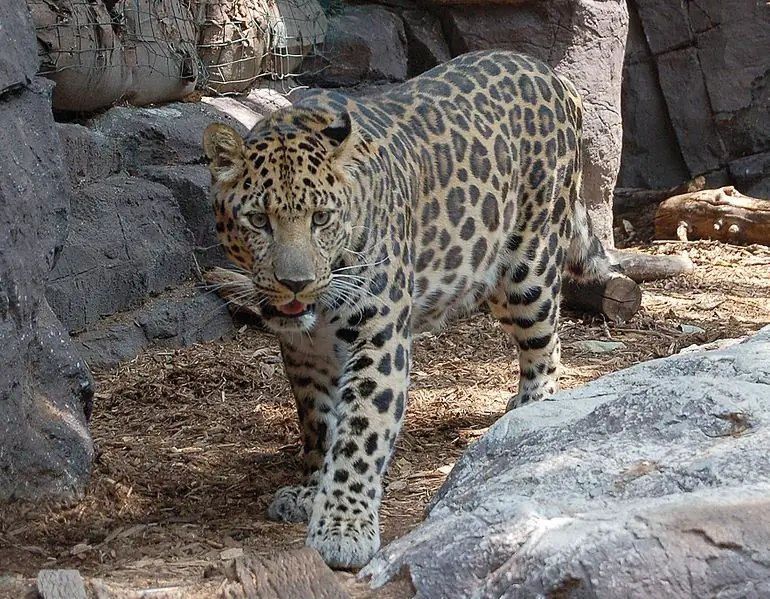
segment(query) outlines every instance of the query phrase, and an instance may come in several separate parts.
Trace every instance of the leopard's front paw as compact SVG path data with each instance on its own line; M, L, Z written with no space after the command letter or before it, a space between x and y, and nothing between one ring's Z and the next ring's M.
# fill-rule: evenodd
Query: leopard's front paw
M510 398L506 407L506 412L534 402L550 400L554 394L558 392L558 386L554 381L549 381L540 386L533 386L529 388L520 390L518 394Z
M292 523L305 522L309 522L312 511L313 502L316 492L316 487L310 486L286 486L279 489L275 494L272 502L268 509L267 515L270 520L289 522Z
M308 529L307 546L315 548L330 567L341 569L359 568L367 564L380 547L379 521L376 514L366 514L356 517L329 514L325 513L316 518L312 518Z

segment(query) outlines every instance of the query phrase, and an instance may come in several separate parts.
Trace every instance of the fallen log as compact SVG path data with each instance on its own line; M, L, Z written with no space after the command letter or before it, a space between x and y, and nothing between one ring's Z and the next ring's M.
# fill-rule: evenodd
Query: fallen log
M598 282L579 283L566 277L563 283L563 305L570 310L603 315L608 320L618 324L628 321L641 307L642 292L637 283L623 274L617 273L613 277L602 283Z
M741 245L759 244L770 245L770 200L760 199L743 195L730 185L722 188L697 191L674 196L662 202L658 207L654 221L655 239L677 239L684 241L699 239L709 239Z
M614 250L608 250L608 254L612 263L616 265L622 273L637 283L662 279L693 272L694 265L688 256L680 255L675 256L659 255L652 255Z
M96 578L82 578L77 570L42 570L32 588L20 585L18 597L39 597L43 599L76 599L90 597L98 599L196 599L285 599L292 598L315 599L350 599L350 594L340 583L337 577L314 549L304 548L296 550L283 551L268 559L247 552L220 565L213 566L205 579L170 587L136 588Z

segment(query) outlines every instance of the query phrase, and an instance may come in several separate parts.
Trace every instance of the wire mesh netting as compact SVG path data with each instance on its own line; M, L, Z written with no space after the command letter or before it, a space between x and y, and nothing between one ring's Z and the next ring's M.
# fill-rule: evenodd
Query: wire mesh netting
M196 88L221 94L243 92L267 80L286 80L301 73L303 58L317 50L323 42L327 26L327 11L334 11L338 0L309 0L27 0L35 22L42 74L55 80L54 106L67 110L86 110L124 100L137 104L179 99Z

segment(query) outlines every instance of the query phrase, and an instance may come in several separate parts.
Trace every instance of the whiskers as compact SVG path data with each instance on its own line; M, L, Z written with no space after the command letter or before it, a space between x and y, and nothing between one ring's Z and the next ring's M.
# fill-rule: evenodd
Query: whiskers
M373 276L370 270L388 262L388 258L376 259L375 256L379 256L386 240L380 239L375 239L359 251L345 247L341 251L356 258L355 263L342 266L332 269L330 286L327 292L318 301L331 310L336 310L343 306L356 310L360 307L360 303L365 300L371 299L381 305L385 304L384 300L371 292L369 285ZM367 226L360 226L366 235L370 230Z
M319 302L331 310L337 309L341 306L346 306L352 309L360 308L361 300L371 299L380 305L385 305L385 301L380 297L372 293L369 286L372 277L361 275L338 272L345 269L336 269L332 274L328 292L319 297ZM357 265L356 268L361 268L365 265ZM380 263L374 263L369 266L373 266Z
M268 302L266 297L258 293L251 279L247 270L239 267L233 267L228 269L217 268L210 270L203 284L204 294L216 294L222 299L227 307L243 308L258 313L260 308Z

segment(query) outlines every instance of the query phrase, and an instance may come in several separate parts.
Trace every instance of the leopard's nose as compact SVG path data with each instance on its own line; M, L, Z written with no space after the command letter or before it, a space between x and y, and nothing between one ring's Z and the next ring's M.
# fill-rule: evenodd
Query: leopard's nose
M279 282L295 293L299 293L307 287L314 282L314 279L301 279L297 280L291 279L278 279Z

